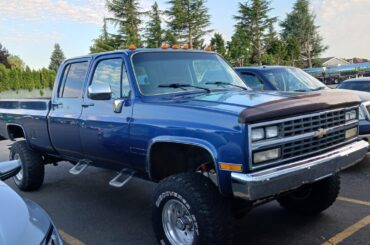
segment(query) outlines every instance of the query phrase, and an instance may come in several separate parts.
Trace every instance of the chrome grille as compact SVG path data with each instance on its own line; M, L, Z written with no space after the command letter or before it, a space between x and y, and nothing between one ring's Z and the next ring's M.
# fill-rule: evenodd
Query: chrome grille
M317 115L310 117L306 117L290 121L282 122L283 137L288 137L297 135L316 131L320 128L328 128L337 126L345 124L345 109L341 110L323 113L319 114L321 115Z
M359 108L353 107L345 108L328 111L312 113L312 114L260 123L252 125L251 129L255 128L266 127L275 125L279 127L280 133L276 139L269 139L255 142L251 142L251 150L250 167L253 169L263 168L272 165L285 164L298 159L301 159L306 156L311 156L315 154L321 154L343 144L355 140L355 137L346 139L345 135L347 130L354 127L358 127L358 120L346 121L346 112ZM278 159L264 162L256 163L253 162L253 153L280 148L281 155Z
M316 138L311 138L303 140L299 140L289 143L283 144L282 149L282 158L283 160L294 157L302 155L313 152L316 152L341 143L345 140L345 130L341 130L327 135L320 139Z

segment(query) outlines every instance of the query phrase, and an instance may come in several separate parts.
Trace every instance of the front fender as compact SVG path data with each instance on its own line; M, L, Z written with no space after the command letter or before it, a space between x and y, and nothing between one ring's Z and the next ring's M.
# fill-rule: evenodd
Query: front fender
M149 177L150 179L151 177L150 169L151 169L150 163L150 159L151 147L156 143L176 143L181 144L192 145L200 147L207 151L212 157L213 160L215 164L215 166L216 172L219 177L218 173L219 169L218 168L218 154L216 148L209 142L208 141L196 138L177 136L171 136L167 135L165 136L159 136L152 139L149 143L147 153L148 151L147 158L147 164L146 170Z

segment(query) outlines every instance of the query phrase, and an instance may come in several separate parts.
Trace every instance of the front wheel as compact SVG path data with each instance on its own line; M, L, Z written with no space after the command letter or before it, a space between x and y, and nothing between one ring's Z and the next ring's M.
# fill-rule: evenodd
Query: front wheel
M231 243L231 222L228 203L219 193L217 188L212 181L200 174L194 173L184 173L177 175L168 177L158 184L154 197L152 211L152 216L153 228L160 244L227 244Z
M287 209L301 214L308 215L314 215L320 213L330 207L335 201L339 193L340 189L340 179L339 175L333 175L333 176L326 178L311 184L306 185L291 193L285 196L279 197L277 200L281 206Z

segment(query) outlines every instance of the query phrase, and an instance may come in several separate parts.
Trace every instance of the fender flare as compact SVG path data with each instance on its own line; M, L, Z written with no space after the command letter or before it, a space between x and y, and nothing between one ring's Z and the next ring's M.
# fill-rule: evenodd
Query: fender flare
M15 140L9 135L9 126L16 126L20 128L21 128L22 131L25 139L27 143L27 136L23 126L19 124L15 123L6 123L6 130L7 138L11 140Z
M218 165L217 167L218 159L218 154L216 149L213 144L205 140L190 137L174 136L159 136L150 140L148 145L146 161L146 170L150 180L151 178L152 180L151 171L151 164L150 160L151 150L152 146L157 143L175 143L180 144L191 145L199 147L207 151L211 156L214 162L216 173L219 177L218 172ZM217 178L217 183L218 181L218 177Z

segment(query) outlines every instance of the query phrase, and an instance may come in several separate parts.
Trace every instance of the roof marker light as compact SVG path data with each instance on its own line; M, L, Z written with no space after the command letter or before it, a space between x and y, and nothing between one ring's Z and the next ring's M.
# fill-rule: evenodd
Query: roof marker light
M163 49L168 49L169 47L170 46L166 43L163 43L161 47Z
M130 44L129 49L130 50L136 50L136 46L134 44Z
M212 49L211 46L207 46L204 50L209 52L213 50Z
M188 45L187 43L183 45L183 49L189 49L189 43Z
M178 49L179 47L179 45L177 44L173 44L172 47L172 49Z

